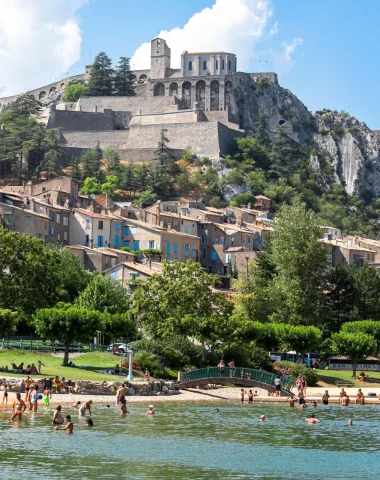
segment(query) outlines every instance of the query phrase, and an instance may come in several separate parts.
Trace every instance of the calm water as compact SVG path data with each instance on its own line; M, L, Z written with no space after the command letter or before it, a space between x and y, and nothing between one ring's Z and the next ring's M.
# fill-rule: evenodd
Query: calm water
M130 405L131 415L121 418L113 405L109 408L95 405L93 415L95 426L91 429L86 428L71 409L64 407L64 413L74 413L75 434L69 436L64 432L53 431L50 422L53 408L41 409L39 413L25 415L20 426L9 423L9 413L0 412L0 446L1 478L12 480L21 478L56 479L228 479L372 479L379 478L380 458L380 406L351 406L346 409L335 405L315 409L308 408L301 412L296 409L289 411L286 405L262 404L241 407L238 403L186 404L156 404L156 415L150 418L145 415L146 405ZM312 411L324 422L320 425L310 426L303 419ZM266 423L258 423L259 414L266 414ZM354 418L354 426L347 427L348 418ZM211 413L216 405L221 409L219 414Z

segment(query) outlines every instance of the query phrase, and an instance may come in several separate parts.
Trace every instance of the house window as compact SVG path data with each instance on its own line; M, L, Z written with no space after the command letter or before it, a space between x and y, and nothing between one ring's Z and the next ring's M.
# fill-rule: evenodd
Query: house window
M231 260L231 255L230 254L226 254L226 263L229 264L230 264Z
M218 60L216 60L216 62L215 67L217 71L218 69Z
M171 242L167 242L166 248L166 252L169 256L171 253Z
M129 240L125 240L124 242L123 240L123 245L124 247L128 247L129 249L130 245L130 241Z
M184 249L189 249L190 247L190 245L188 244L184 244Z
M117 259L113 258L111 260L111 266L115 266L116 264L116 260Z
M203 70L207 70L207 62L205 61L203 61Z
M89 235L86 235L85 238L85 246L88 247L89 245Z
M119 235L115 235L114 238L114 246L115 248L119 248Z
M217 259L217 254L216 252L212 252L211 255L211 259L212 261L216 261Z
M98 228L99 230L103 230L103 221L98 221Z
M222 60L222 70L226 69L225 68L225 62L226 61Z
M178 244L176 243L173 244L173 249L174 253L178 253Z
M189 61L188 68L189 71L192 71L192 61Z
M229 59L228 65L228 69L231 70L231 62Z
M148 250L149 249L156 249L156 241L149 240L147 243Z
M184 254L187 259L189 256L189 252L187 251L185 251Z
M69 225L69 221L68 217L62 217L63 223L64 226L68 226Z
M57 213L56 218L56 223L59 224L61 223L61 215Z
M192 258L195 259L196 257L196 252L194 251L192 251Z
M135 240L133 243L133 250L135 250L135 251L140 249L139 244L139 240Z
M52 210L50 213L50 217L51 221L54 221L55 217L55 214Z
M64 232L63 236L64 234L64 241L67 242L68 240L68 233L66 232Z
M135 273L130 273L130 276L132 280L136 280L137 274Z
M129 236L129 228L128 226L124 226L123 229L123 234L127 236L128 234Z
M194 250L196 249L196 245L192 245L191 249L192 247L192 250Z
M38 238L41 239L43 238L43 235L42 234L38 234Z
M234 246L235 239L233 238L231 238L231 246Z
M103 236L99 235L97 239L97 246L98 248L102 248L104 245L104 240Z
M118 276L118 274L117 270L113 270L111 275L114 280L117 280Z
M115 231L119 231L120 225L119 223L115 223Z
M173 219L173 228L176 228L177 226L177 220L175 219Z
M131 232L133 235L137 233L137 228L135 227L131 227Z
M54 227L51 227L50 230L50 235L53 236L54 236L55 232L55 231Z
M30 216L26 216L25 219L25 225L30 225Z
M204 241L204 236L202 233L201 238L201 242L203 245Z
M85 228L88 229L90 228L90 220L88 219L86 219L86 224Z
M60 234L57 234L57 241L60 241Z

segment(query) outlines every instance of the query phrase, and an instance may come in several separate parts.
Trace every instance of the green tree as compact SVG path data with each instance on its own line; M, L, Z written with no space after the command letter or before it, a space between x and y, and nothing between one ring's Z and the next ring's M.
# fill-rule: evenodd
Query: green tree
M366 264L362 266L359 266L354 264L348 267L348 277L354 286L354 294L353 319L371 319L380 320L380 278L376 270Z
M46 147L48 150L44 155L42 164L42 168L46 170L47 174L47 179L54 175L60 175L66 156L65 150L60 140L60 132L56 129L47 129L45 135L45 139Z
M111 96L113 93L113 78L112 78L114 71L112 68L112 62L110 58L104 52L100 52L95 58L91 70L88 82L86 88L86 95L91 96Z
M133 309L135 313L140 315L140 323L149 336L156 338L162 338L174 335L192 336L202 342L222 340L228 336L227 332L230 332L228 321L231 311L231 306L220 293L216 293L211 289L218 280L217 276L205 273L199 263L191 262L182 263L177 262L164 262L163 274L154 274L145 282L141 282L133 296Z
M119 195L114 191L118 188L118 179L116 175L109 175L107 176L106 177L106 182L101 185L101 193L109 195L111 198L115 198Z
M168 146L169 140L166 134L168 130L163 128L160 133L160 138L157 144L157 147L155 151L155 159L159 165L163 168L167 167L172 162L174 157L172 151Z
M112 338L112 344L116 340L121 338L126 339L130 341L136 338L137 332L136 325L131 317L130 312L119 314L112 314L106 313L103 315L104 323L104 333Z
M175 180L177 187L179 196L181 196L185 190L189 188L190 184L188 176L186 171L182 171L179 175L177 175Z
M101 193L102 189L102 187L95 177L86 177L84 181L81 190L83 194L88 195L93 194L97 194Z
M120 156L118 152L115 149L111 148L107 148L104 153L104 157L106 160L106 168L108 173L115 174L117 173L120 166Z
M42 108L41 102L38 101L33 94L27 93L19 96L16 101L12 103L11 110L24 117L37 116L41 111L41 106Z
M158 198L156 194L154 193L153 192L151 188L150 188L146 190L142 192L141 191L139 198L137 202L139 205L150 204L154 204L157 200Z
M380 322L371 320L361 320L363 321L348 322L343 325L341 331L343 332L355 334L358 333L363 333L371 336L375 339L377 346L378 351L380 347Z
M131 96L135 95L133 80L134 76L130 69L130 59L126 57L120 57L119 62L115 69L114 86L114 94L117 96Z
M251 193L248 192L236 195L230 200L229 204L230 206L239 207L242 205L246 206L249 204L254 205L256 201L255 197L251 194Z
M270 138L268 132L268 127L267 122L264 111L263 109L260 109L259 115L256 127L256 135L255 137L258 144L266 148L270 145Z
M242 168L246 171L252 171L253 167L260 168L267 170L270 164L270 158L267 149L269 142L265 145L261 143L258 139L251 136L246 136L246 137L237 139L236 143L237 145L237 153L233 156L240 164Z
M251 190L251 191L254 195L258 195L263 193L267 187L267 184L265 172L261 169L256 169L253 171L248 173L246 179L246 183L250 186Z
M82 292L76 301L78 307L92 310L96 310L104 313L117 314L126 314L129 310L129 291L122 287L120 283L114 281L111 277L95 274L92 277L86 288Z
M306 209L304 204L298 202L291 206L283 206L282 210L276 215L275 230L272 237L272 257L278 275L273 278L272 288L276 306L275 310L271 315L271 321L305 325L319 324L323 299L323 280L327 265L327 249L318 241L321 236L321 231L314 213Z
M95 148L89 149L82 155L80 159L82 166L82 178L83 180L89 177L94 177L98 178L100 169L100 162L102 158L102 151L100 148L99 143Z
M322 339L322 333L318 328L311 326L280 324L275 324L275 335L277 339L277 345L280 347L281 351L295 350L303 358L306 352L315 351L319 349Z
M57 262L56 283L57 301L68 303L74 302L75 300L86 287L91 278L90 273L81 264L79 259L76 255L72 254L70 250L63 248L58 248L53 245L48 245L47 249L52 250Z
M17 321L18 321L17 317L17 313L11 310L7 309L0 308L0 334L1 338L3 338L8 335L13 333L16 331Z
M353 333L343 332L333 334L331 338L332 340L332 348L335 353L349 357L349 358L353 364L353 377L356 377L356 367L358 362L365 359L365 357L375 354L376 350L376 342L373 336L361 332Z
M65 102L77 102L81 96L85 96L86 94L86 87L83 83L78 83L70 82L67 86L64 93L61 99Z
M69 361L69 351L71 343L75 340L81 342L85 342L95 335L97 331L102 329L102 316L99 312L92 310L69 305L61 305L57 307L37 310L33 317L32 322L37 334L46 340L59 340L63 342L65 346L63 365L68 365Z

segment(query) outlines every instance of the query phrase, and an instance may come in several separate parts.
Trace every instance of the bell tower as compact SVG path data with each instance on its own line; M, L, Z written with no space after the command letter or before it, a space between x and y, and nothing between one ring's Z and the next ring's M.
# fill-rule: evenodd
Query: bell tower
M167 45L165 40L160 38L156 38L151 41L151 64L150 79L156 79L165 78L167 75L167 70L170 68L171 52L170 48Z

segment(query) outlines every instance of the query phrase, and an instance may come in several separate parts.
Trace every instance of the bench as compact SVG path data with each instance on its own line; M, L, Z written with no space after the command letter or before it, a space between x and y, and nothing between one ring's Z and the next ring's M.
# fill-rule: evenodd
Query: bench
M335 384L338 387L346 387L346 388L350 387L354 387L356 385L352 382L348 381L336 381Z

